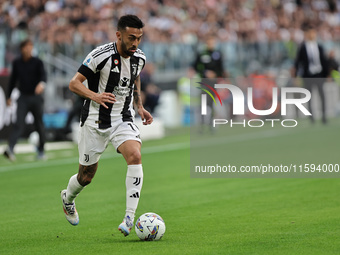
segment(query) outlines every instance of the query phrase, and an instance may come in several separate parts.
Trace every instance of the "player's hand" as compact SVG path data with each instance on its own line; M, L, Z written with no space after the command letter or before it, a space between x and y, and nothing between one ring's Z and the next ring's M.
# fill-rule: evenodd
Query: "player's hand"
M148 125L152 123L153 122L153 118L151 114L146 110L145 111L144 107L139 107L138 110L138 114L140 115L143 122L143 125Z
M92 98L91 99L97 103L101 105L105 108L108 109L108 106L104 103L110 103L112 104L116 102L116 99L114 94L106 92L102 92L104 93L97 94Z
M6 105L9 106L13 103L12 102L11 98L8 98L6 101Z
M45 88L44 82L39 82L37 86L35 88L35 94L38 95L42 94Z

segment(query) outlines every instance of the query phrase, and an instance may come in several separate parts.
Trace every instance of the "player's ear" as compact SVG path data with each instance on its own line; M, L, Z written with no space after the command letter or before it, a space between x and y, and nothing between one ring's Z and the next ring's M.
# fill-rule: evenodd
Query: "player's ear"
M116 35L119 41L120 39L121 41L121 33L122 32L118 31L117 30Z

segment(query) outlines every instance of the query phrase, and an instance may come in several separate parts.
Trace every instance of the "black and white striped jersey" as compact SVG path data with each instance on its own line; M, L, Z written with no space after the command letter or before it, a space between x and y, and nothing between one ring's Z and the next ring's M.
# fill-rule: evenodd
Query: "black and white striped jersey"
M124 121L132 121L134 117L133 100L133 94L134 82L144 67L146 60L144 53L139 48L135 51L134 55L128 58L124 58L119 55L115 41L98 47L88 54L83 63L79 68L78 72L84 75L87 79L87 85L90 90L98 93L109 92L114 94L116 98L116 102L114 104L106 103L109 108L107 109L95 102L89 99L85 100L81 114L81 125L84 125L85 121L89 125L103 129L111 127L111 122L120 119Z

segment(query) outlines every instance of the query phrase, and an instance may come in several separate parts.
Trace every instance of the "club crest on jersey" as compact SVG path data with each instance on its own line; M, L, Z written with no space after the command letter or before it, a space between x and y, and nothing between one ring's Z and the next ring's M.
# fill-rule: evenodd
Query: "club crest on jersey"
M136 75L137 71L137 64L132 64L132 68L133 70L132 75Z

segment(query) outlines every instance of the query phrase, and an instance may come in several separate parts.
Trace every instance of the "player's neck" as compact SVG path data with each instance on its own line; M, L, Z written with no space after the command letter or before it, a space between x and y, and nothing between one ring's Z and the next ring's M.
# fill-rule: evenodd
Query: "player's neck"
M130 56L124 53L124 50L123 52L121 44L118 40L116 43L118 52L121 57L126 58L130 58Z
M32 57L32 55L27 55L23 54L22 57L23 61L25 62L29 61Z

